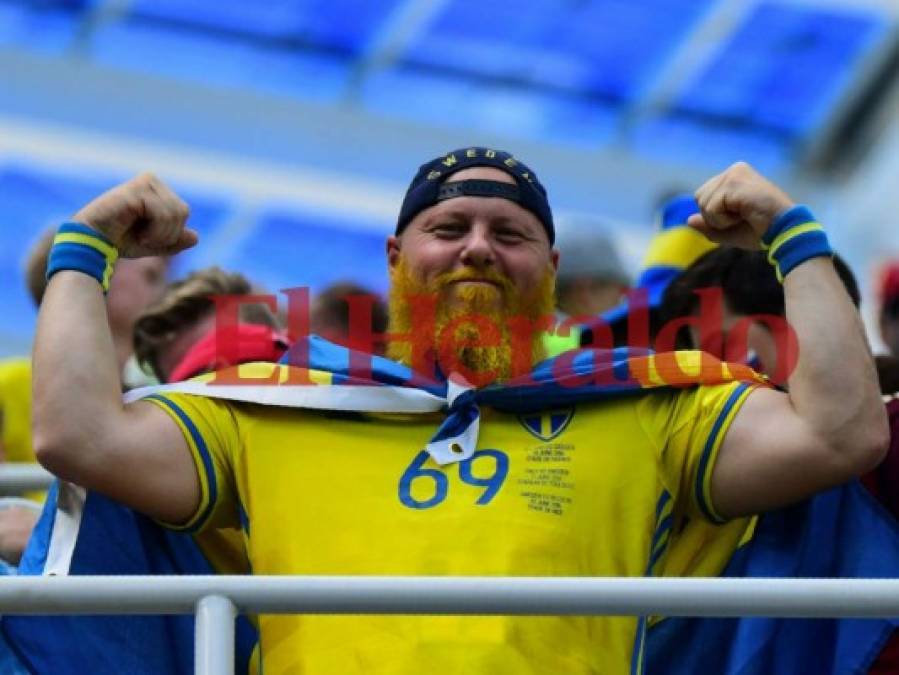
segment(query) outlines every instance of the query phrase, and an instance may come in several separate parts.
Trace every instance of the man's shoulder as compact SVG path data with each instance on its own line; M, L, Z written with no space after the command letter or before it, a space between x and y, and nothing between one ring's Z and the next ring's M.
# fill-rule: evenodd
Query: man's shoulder
M141 400L152 401L183 410L190 418L197 415L210 416L225 415L251 423L259 422L290 425L294 424L331 426L343 424L352 425L356 424L410 427L420 424L437 427L444 416L440 413L409 413L371 412L359 410L342 410L267 402L261 396L257 401L251 396L238 398L217 394L213 387L207 392L164 391L152 394Z

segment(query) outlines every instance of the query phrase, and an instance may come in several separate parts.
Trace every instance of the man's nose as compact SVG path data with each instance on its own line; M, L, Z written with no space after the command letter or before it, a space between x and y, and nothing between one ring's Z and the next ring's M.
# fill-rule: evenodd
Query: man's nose
M477 226L471 228L465 241L465 245L461 253L460 258L462 263L468 266L477 267L485 267L495 264L495 254L490 236L486 228Z

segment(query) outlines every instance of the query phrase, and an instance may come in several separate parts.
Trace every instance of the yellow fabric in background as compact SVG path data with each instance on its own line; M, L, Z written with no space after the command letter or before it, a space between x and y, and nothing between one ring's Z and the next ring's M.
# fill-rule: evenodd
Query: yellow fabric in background
M0 361L0 410L2 414L2 430L3 462L37 463L32 446L31 423L32 397L31 382L31 360L25 357ZM22 496L40 502L45 498L45 492L30 492Z
M36 462L31 441L31 361L26 358L9 359L0 362L0 409L3 415L2 438L5 451L5 462Z

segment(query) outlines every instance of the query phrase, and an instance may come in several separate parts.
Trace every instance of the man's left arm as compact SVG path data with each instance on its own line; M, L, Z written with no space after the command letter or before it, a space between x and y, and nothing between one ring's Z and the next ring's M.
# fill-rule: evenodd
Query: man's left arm
M691 217L689 224L719 243L757 250L765 244L783 282L787 320L798 341L798 354L777 356L797 360L788 380L788 394L760 388L749 396L734 419L720 448L711 483L711 499L718 513L726 517L746 515L787 505L864 473L881 462L889 442L889 430L872 357L859 314L854 307L828 255L820 255L823 234L813 224L800 222L804 219L791 198L744 163L738 163L705 184L696 194L702 214ZM788 216L799 213L792 223Z

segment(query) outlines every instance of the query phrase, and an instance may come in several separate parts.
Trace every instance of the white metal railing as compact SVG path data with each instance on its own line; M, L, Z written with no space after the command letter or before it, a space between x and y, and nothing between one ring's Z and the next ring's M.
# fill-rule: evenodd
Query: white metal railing
M389 614L478 615L639 615L732 617L747 616L834 618L870 618L899 616L899 579L869 580L845 579L710 579L436 577L144 576L0 577L0 614L196 614L195 675L231 675L234 671L234 621L237 614ZM38 465L0 463L0 496L47 489L54 477Z
M237 613L260 614L553 615L607 616L638 615L734 617L747 616L826 618L870 618L899 616L899 579L871 580L843 579L712 579L588 578L426 577L156 576L109 577L0 577L0 614L196 614L196 675L232 675L234 667L234 619Z
M45 490L49 488L55 477L37 464L21 463L1 463L0 468L0 496L17 495L27 492Z

